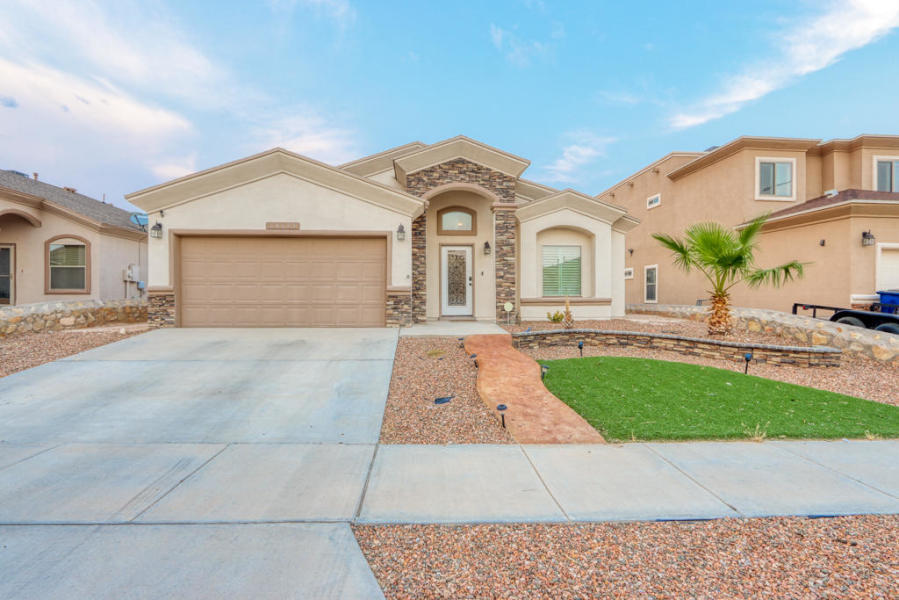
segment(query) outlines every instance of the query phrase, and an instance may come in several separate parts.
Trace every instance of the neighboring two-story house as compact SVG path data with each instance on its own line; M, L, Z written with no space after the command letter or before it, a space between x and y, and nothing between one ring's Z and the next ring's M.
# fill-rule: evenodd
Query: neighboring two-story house
M734 305L789 311L794 301L839 306L863 306L877 300L876 290L899 288L899 136L864 135L848 140L829 140L758 137L743 137L702 152L672 152L596 196L600 200L621 205L641 223L626 235L625 282L627 303L693 304L708 297L706 280L697 272L686 274L673 264L671 254L650 236L657 232L679 235L694 222L715 221L736 228L763 213L771 214L760 238L757 258L760 266L771 266L795 259L807 263L804 279L788 283L785 287L752 289L740 284L732 290Z

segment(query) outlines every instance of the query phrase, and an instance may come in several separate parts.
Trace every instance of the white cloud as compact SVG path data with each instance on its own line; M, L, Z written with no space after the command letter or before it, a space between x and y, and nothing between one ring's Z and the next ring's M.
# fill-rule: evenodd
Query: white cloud
M699 102L694 108L677 113L670 118L670 125L677 130L693 127L738 111L745 105L789 84L800 77L828 67L849 51L863 47L881 38L899 25L899 3L894 0L831 0L824 12L808 20L803 20L784 30L778 36L779 53L775 60L766 60L764 65L751 65L725 82L722 90Z
M526 40L512 31L490 24L490 37L495 48L504 54L507 60L517 67L528 67L534 59L543 58L549 55L551 48L549 44L535 40Z
M599 98L607 104L618 105L634 105L642 103L644 100L643 96L624 90L602 90L597 93Z
M543 180L556 183L570 183L575 180L583 167L593 163L598 159L604 157L608 146L617 141L616 138L599 136L585 131L571 132L565 136L571 142L562 148L561 156L543 170Z
M151 170L154 175L162 180L170 180L179 178L188 175L197 171L196 162L196 154L195 153L181 157L172 157L166 158L151 167Z
M257 146L254 150L282 147L286 149L332 165L347 162L359 156L356 134L351 130L331 125L331 121L307 109L297 109L294 115L274 119L268 123L255 128L253 137Z

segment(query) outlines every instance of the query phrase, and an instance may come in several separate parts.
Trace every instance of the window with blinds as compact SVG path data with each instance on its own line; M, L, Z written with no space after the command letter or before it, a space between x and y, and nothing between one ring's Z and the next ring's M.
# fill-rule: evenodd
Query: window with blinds
M543 270L543 296L581 296L581 246L543 246L542 250Z
M60 290L86 290L86 245L77 243L51 243L49 250L50 289L55 291Z

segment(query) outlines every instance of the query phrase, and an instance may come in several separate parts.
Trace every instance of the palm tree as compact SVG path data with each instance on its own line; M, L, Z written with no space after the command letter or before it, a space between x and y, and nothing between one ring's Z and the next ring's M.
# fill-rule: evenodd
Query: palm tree
M763 269L756 267L754 255L758 245L757 238L768 217L767 213L758 217L745 227L737 231L727 228L720 224L711 222L694 224L686 230L684 240L664 234L653 234L654 238L673 253L675 264L687 272L696 267L711 283L710 293L712 302L708 328L709 334L728 334L731 330L729 290L740 282L746 282L751 288L767 284L777 287L786 282L803 276L804 264L795 260L773 268Z

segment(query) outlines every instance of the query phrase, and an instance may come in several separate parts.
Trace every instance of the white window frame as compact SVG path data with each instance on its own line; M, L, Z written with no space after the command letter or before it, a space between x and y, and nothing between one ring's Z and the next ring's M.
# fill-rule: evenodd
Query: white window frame
M768 201L793 202L797 199L797 187L798 175L796 158L780 157L765 157L757 156L755 159L755 181L754 185L755 193L755 200ZM792 174L791 183L791 196L762 195L760 188L760 166L762 162L772 162L791 163L791 170Z
M626 280L630 279L634 279L634 269L631 267L626 267L624 270L624 279Z
M873 156L872 167L872 184L871 189L877 191L877 180L878 176L877 169L877 163L880 161L899 161L899 156L888 156L883 155L879 156Z
M661 205L661 193L657 193L646 198L646 205L647 211L657 207ZM658 199L654 204L653 199Z
M876 243L875 270L875 288L874 292L886 289L886 282L882 281L882 256L883 250L892 250L899 249L899 242L887 242L885 243Z
M658 303L659 287L659 274L658 264L652 265L644 265L644 278L643 282L644 294L644 303L656 304ZM646 277L647 273L650 269L654 269L656 274L655 281L655 299L651 300L647 299L647 288Z
M540 260L541 270L540 291L541 297L548 298L584 297L584 250L582 246L578 244L542 244L540 247ZM546 248L563 248L577 248L579 253L580 270L579 291L577 295L572 294L568 295L550 296L545 296L545 284L543 280L543 273Z

